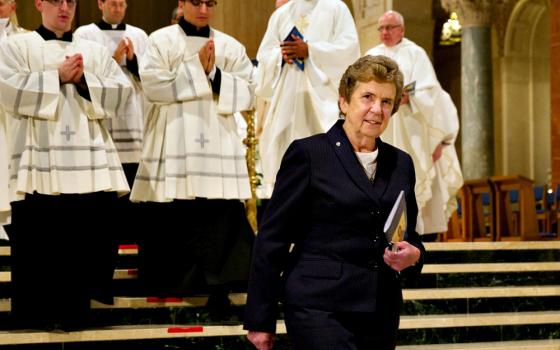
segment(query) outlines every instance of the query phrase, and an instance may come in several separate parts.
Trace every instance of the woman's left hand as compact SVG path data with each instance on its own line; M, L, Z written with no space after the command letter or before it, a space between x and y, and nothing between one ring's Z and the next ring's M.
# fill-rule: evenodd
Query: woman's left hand
M386 248L384 254L384 259L385 263L395 271L399 272L410 266L414 265L419 260L421 252L418 248L405 241L394 243L397 247L397 252L392 252L390 248Z

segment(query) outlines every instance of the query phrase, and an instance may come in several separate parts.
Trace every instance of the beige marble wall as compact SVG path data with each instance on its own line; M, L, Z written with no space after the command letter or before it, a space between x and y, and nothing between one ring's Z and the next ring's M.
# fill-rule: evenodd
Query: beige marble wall
M550 74L551 90L550 94L551 98L551 141L552 183L555 188L560 182L560 17L555 15L551 17L550 33L551 37L549 45L550 49ZM560 0L550 0L551 8L550 13L555 14L560 13Z
M359 36L360 44L362 53L364 53L371 48L379 44L379 36L377 30L377 20L384 12L392 8L393 4L393 0L351 0L351 7Z
M420 46L424 48L430 57L433 57L433 50L434 20L432 14L432 4L433 0L418 0L414 1L406 0L393 0L393 9L402 14L405 20L405 36Z
M548 184L551 165L550 131L550 76L549 71L550 11L545 1L529 1L518 3L512 14L505 36L504 55L499 59L500 81L498 81L500 94L495 101L500 104L495 110L502 112L494 117L499 126L496 130L501 141L499 153L500 158L496 160L500 174L520 174L533 179L539 184Z

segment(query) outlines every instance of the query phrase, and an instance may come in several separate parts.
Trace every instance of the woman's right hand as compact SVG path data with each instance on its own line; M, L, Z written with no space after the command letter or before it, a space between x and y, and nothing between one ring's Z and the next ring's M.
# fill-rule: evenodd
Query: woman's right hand
M259 350L271 350L273 347L275 339L275 335L271 333L254 331L249 331L247 335L248 340Z

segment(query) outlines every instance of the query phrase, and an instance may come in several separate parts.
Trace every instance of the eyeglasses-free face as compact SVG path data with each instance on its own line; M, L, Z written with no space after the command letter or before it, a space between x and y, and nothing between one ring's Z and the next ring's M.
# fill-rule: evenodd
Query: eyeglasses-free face
M69 7L75 7L77 2L77 0L41 0L44 1L48 2L51 4L57 7L61 7L62 6L65 1L67 5Z
M217 1L215 0L208 0L204 1L200 0L188 0L192 5L196 7L201 7L203 3L204 4L208 7L211 8L217 5Z
M16 4L14 1L10 0L0 0L0 18L9 18L12 13L16 10Z

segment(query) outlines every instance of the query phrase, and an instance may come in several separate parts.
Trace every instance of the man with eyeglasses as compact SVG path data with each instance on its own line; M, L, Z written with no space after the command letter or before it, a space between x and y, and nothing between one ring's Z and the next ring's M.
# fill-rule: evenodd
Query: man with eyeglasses
M258 67L256 95L267 103L268 107L264 115L259 142L260 159L263 175L263 185L259 194L261 198L270 198L282 157L293 140L325 132L339 119L338 98L338 84L343 73L360 55L359 40L354 21L350 11L343 1L335 0L291 0L282 6L276 9L270 18L267 29L257 53ZM290 34L293 28L297 28L303 39Z
M395 11L388 11L381 16L378 22L378 28L381 44L367 51L366 55L383 55L393 58L398 64L404 75L405 88L399 111L392 116L392 120L384 134L384 141L404 150L413 157L416 175L416 185L415 190L419 211L417 229L424 241L434 241L438 234L447 231L448 219L457 207L456 194L464 182L454 143L459 131L459 122L456 108L448 94L441 88L430 60L424 49L405 37L405 24L402 15Z
M109 131L117 148L130 188L132 185L137 171L142 149L142 145L144 118L144 98L139 75L139 63L143 56L148 41L148 37L144 30L123 22L127 8L127 0L97 0L98 6L101 11L102 17L100 21L77 28L74 34L77 37L97 42L107 48L113 55L113 59L117 62L133 88L132 92L123 109L123 114L107 121ZM139 206L130 202L128 196L122 196L118 202L114 212L116 216L114 221L119 226L117 240L119 244L137 243L138 230L134 225L138 222Z
M41 14L42 24L36 31L12 36L0 44L0 98L8 117L10 160L10 197L12 208L12 224L7 227L12 249L12 315L17 326L27 328L56 329L69 330L82 327L88 319L91 298L106 302L112 297L111 285L114 266L106 266L115 251L110 238L113 233L104 220L117 196L127 193L129 189L115 146L106 127L105 119L119 116L131 89L129 82L106 48L98 44L74 37L71 28L76 6L75 0L34 0L35 6Z
M145 56L140 66L140 76L146 97L153 105L148 112L142 157L131 195L131 201L148 202L149 216L144 218L145 240L140 247L141 261L139 276L153 296L182 296L200 292L210 292L209 305L228 306L227 289L230 283L247 280L251 247L253 236L245 214L243 201L251 197L250 187L244 147L238 134L234 114L251 109L253 104L252 64L243 45L233 38L209 26L218 2L211 0L180 1L184 16L175 24L151 33Z

